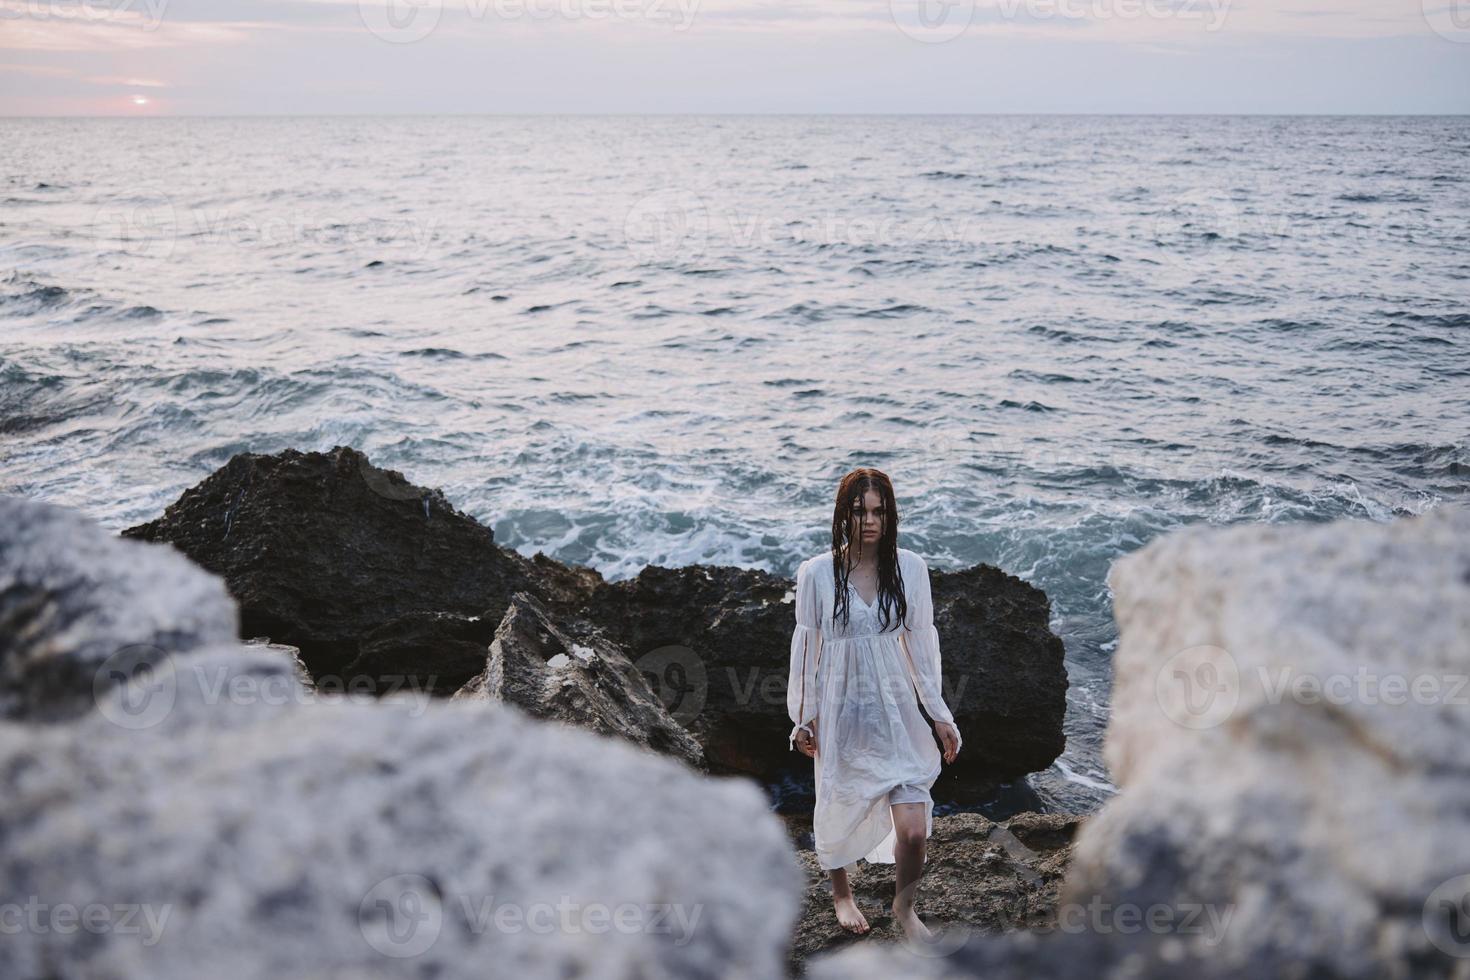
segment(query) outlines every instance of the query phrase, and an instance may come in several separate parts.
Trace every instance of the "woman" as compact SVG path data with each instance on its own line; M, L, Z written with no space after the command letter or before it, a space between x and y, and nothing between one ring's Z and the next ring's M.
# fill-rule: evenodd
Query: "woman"
M943 747L943 762L953 762L961 745L960 734L941 695L940 658L927 565L918 554L897 546L898 517L891 482L881 471L862 467L846 475L839 484L833 518L831 552L807 559L797 568L796 625L792 639L787 711L795 724L789 741L815 761L814 839L819 865L830 873L836 915L842 927L861 934L870 928L852 895L847 873L861 856L870 863L896 863L893 914L910 939L931 938L913 906L932 823L931 788L941 769L941 755L915 700L916 689Z

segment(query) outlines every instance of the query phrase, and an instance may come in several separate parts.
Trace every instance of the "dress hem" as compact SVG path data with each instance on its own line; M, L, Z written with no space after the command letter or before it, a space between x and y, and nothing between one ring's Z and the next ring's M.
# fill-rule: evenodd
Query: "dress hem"
M859 861L866 861L870 864L894 865L897 861L870 860L868 856L881 846L889 837L895 834L891 808L892 804L888 804L887 815L887 828L873 843L859 853L849 861L828 867L818 855L819 869L826 872L841 868L845 870L855 870ZM895 783L895 787L907 783L911 785L923 785L931 794L931 799L925 803L926 840L932 836L932 819L934 804L932 797L932 786L942 772L942 761L941 766L921 780L906 780ZM890 787L883 795L884 800L894 787Z

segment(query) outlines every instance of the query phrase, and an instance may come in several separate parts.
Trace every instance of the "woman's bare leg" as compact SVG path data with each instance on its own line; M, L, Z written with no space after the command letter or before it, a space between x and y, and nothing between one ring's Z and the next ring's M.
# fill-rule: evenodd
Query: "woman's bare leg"
M926 843L925 803L904 803L891 805L895 834L895 894L892 907L895 918L910 939L929 939L932 935L919 919L915 910L915 901L925 859Z
M829 872L832 887L835 909L839 923L843 928L856 933L866 933L869 929L869 924L855 902L845 868L837 868Z

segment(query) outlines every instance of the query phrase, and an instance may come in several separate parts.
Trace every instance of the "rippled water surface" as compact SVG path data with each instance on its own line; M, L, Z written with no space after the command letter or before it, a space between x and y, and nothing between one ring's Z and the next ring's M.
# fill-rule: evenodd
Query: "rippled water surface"
M1068 753L1032 783L1050 800L1087 810L1112 791L1100 754L1115 633L1104 575L1114 559L1179 524L1391 519L1463 495L1470 456L1470 192L1470 121L1462 117L1008 117L959 118L389 118L0 120L0 489L82 508L116 529L147 519L237 452L352 445L448 495L510 545L630 577L646 564L726 563L786 572L825 545L836 479L856 464L885 469L898 490L902 540L940 569L991 561L1047 590L1072 679Z

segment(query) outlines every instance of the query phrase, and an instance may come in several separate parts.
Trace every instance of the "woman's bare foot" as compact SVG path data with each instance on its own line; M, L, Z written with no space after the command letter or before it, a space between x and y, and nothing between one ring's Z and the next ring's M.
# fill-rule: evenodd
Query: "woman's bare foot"
M896 919L903 929L907 938L912 941L926 941L933 938L931 931L926 927L918 917L912 906L904 908L896 902L893 907L893 913Z
M846 930L861 934L869 931L869 924L852 896L848 896L840 898L834 898L834 905L839 923Z

